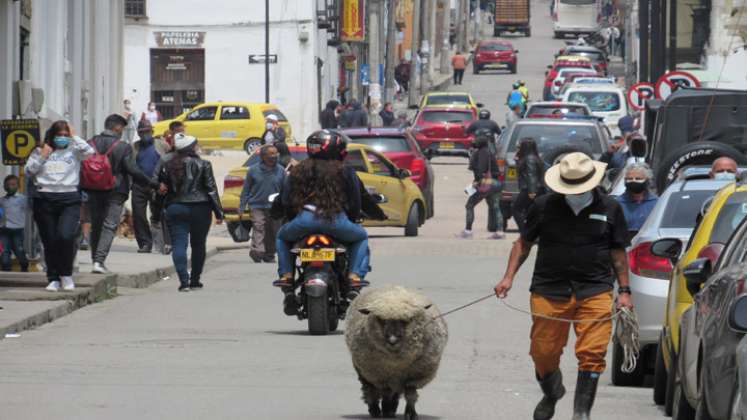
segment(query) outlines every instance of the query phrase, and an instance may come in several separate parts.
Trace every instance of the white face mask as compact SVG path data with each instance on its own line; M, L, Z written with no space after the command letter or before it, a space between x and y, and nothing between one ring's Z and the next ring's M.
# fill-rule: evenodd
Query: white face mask
M155 105L151 105L149 108L149 109L151 112L156 111L156 109Z
M273 128L273 124L269 122L267 123L266 124L266 128L267 130L271 130Z
M593 201L593 192L589 191L581 194L571 194L565 195L565 199L567 203L574 213L574 214L578 215L581 211L590 205Z
M727 171L724 171L714 174L714 178L715 180L734 181L736 180L736 174Z

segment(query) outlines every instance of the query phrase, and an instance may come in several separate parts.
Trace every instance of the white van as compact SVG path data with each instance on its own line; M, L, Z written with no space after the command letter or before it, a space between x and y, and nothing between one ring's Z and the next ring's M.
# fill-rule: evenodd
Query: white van
M569 34L576 36L583 34L590 34L596 32L600 29L599 20L600 7L599 0L553 0L553 28L555 38L562 38Z
M574 102L583 103L589 106L593 115L604 118L605 125L609 128L611 133L616 136L621 134L617 123L619 119L628 114L628 109L625 94L622 88L612 85L600 84L598 85L574 85L569 87L565 92L562 98L563 102Z

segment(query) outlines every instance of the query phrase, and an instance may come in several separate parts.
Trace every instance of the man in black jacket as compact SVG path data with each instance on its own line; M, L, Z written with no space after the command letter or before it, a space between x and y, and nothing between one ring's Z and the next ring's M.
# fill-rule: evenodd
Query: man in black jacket
M328 101L324 110L320 114L320 123L322 129L336 129L338 126L338 120L335 112L338 106L339 106L339 102L333 100Z
M109 252L122 216L124 205L130 195L131 178L139 184L158 189L158 183L145 175L137 166L135 160L131 158L132 146L119 140L128 121L116 113L106 118L105 123L105 130L90 141L97 154L105 154L110 150L108 157L111 165L112 173L116 180L114 189L109 191L86 190L92 226L90 240L93 264L93 273L105 274L109 272L104 264Z
M368 113L363 109L361 104L356 100L352 100L350 106L341 116L340 125L343 128L364 128L368 126Z
M489 207L488 229L491 234L490 239L502 239L506 236L503 231L503 220L499 202L500 198L501 186L499 179L500 172L494 155L490 149L490 144L493 140L493 133L487 129L480 129L475 135L474 146L476 150L471 155L469 168L473 173L473 184L467 192L469 196L466 205L466 220L465 229L457 236L464 239L473 239L472 227L474 220L474 208L484 199Z

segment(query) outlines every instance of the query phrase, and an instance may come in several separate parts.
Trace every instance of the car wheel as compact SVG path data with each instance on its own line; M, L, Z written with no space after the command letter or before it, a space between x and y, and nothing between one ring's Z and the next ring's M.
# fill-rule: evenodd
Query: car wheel
M666 392L668 379L666 369L660 344L657 345L654 377L653 397L655 404L660 405L665 404L666 398Z
M510 69L511 74L516 74L517 72L517 68L518 64L514 64L516 65L513 65Z
M477 75L478 73L479 75L480 70L479 66L477 64L473 64L473 74Z
M435 213L435 204L433 188L432 186L430 190L429 190L427 198L426 197L427 203L427 217L428 219L434 217Z
M611 375L613 385L618 386L624 386L628 387L633 386L637 387L642 386L645 376L643 352L638 358L635 370L629 374L622 371L622 367L625 357L624 348L615 340L613 340L612 369Z
M676 359L676 355L672 352L670 352L671 356L670 363L670 367L667 373L667 383L665 396L664 411L666 416L672 416L674 402L675 378L675 371L674 373Z
M742 401L741 390L739 385L739 381L737 378L736 384L732 398L730 406L730 413L729 420L745 420L744 414L741 409Z
M405 228L405 236L410 237L414 237L418 236L418 231L420 223L419 210L419 203L413 203L409 211L407 221Z
M673 365L674 371L674 377L672 417L673 420L694 420L695 416L695 410L690 405L686 398L682 388L683 386L681 380L681 374L678 361L675 360Z
M531 37L531 28L527 28L526 32L525 33L526 37Z
M709 142L698 142L687 144L675 150L662 160L656 171L656 185L659 192L664 191L668 185L672 183L677 177L680 170L686 166L695 165L711 165L716 158L725 157L729 157L735 160L739 166L747 164L747 158L734 147L724 143L708 141Z
M252 156L254 152L260 147L261 147L261 140L259 139L253 138L245 141L244 145L244 149L248 155Z
M553 35L554 40L555 39L559 39L563 38L563 37L561 33L557 31L555 31Z

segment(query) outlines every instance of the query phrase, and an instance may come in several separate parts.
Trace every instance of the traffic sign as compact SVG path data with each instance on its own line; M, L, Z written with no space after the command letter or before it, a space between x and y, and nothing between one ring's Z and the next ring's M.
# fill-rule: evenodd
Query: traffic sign
M646 82L641 82L632 86L627 92L627 100L630 107L637 111L640 111L644 109L646 100L654 98L655 94L655 88L653 84Z
M38 145L40 136L39 121L34 119L22 119L17 120L4 120L0 121L0 137L2 140L2 150L3 164L8 165L23 165L30 154Z
M675 91L681 88L699 88L701 85L700 81L692 74L684 71L672 71L660 77L655 86L655 94L658 99L664 100Z

